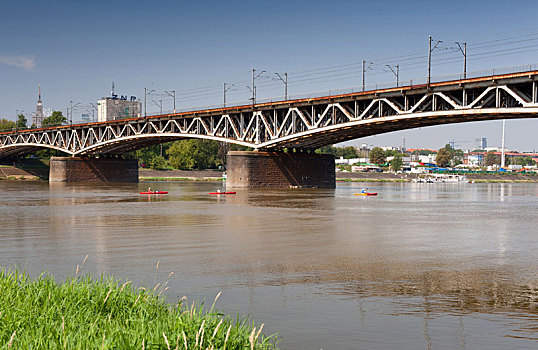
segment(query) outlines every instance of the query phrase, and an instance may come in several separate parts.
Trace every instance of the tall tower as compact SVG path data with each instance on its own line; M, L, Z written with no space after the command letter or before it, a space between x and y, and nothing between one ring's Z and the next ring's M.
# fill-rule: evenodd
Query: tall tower
M41 94L40 85L38 85L38 99L36 108L36 112L33 118L33 123L37 128L41 128L43 125L43 120L44 118L43 107L41 98Z

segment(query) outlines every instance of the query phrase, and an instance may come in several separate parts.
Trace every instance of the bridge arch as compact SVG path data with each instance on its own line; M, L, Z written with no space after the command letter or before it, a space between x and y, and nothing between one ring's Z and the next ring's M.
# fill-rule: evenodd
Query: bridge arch
M45 150L47 149L59 151L68 155L75 155L69 151L64 148L46 144L30 143L16 143L18 144L13 144L0 147L0 158L7 158L13 156L17 156L32 153L41 150Z
M72 154L76 156L94 154L115 154L128 152L146 147L152 145L188 139L203 139L236 144L249 147L253 147L253 145L249 143L216 136L178 133L163 133L161 134L145 134L122 137L104 142L84 148Z

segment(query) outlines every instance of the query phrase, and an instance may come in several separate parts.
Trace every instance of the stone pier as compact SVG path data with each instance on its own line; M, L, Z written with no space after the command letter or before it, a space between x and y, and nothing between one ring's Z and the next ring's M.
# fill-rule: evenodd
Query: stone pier
M288 188L293 187L304 188L308 187L319 188L336 188L334 159L333 155L324 155L302 152L293 153L256 151L230 151L227 155L227 177L226 184L227 188L263 187L272 188Z
M50 161L49 182L138 182L138 164L137 160L112 159L100 158L65 157L52 157Z

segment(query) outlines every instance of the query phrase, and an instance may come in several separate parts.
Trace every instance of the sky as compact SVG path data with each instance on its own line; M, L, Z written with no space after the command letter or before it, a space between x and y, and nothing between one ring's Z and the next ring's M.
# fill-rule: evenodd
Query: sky
M117 94L144 98L144 89L154 90L147 100L148 114L173 110L173 100L165 92L176 91L176 110L205 106L219 106L223 101L223 84L228 83L227 102L249 103L251 70L265 71L256 81L258 100L283 98L285 85L274 74L287 72L289 96L304 96L314 92L358 89L361 85L362 60L367 60L366 86L394 82L395 76L385 65L400 65L400 81L425 79L427 69L428 35L443 42L432 52L432 76L456 75L462 73L463 57L454 42L467 42L468 72L538 63L538 25L536 21L537 1L417 1L319 1L315 0L233 1L136 1L60 1L0 0L0 118L15 120L17 111L22 111L30 121L37 101L37 90L40 83L44 108L65 111L72 104L77 106L73 116L74 122L103 96L109 96L113 81ZM439 148L453 140L462 148L473 148L475 138L487 137L489 146L501 146L501 120L438 126L384 134L346 142L352 145L401 146L404 138L407 148ZM532 151L538 148L538 119L506 121L506 146L513 150Z

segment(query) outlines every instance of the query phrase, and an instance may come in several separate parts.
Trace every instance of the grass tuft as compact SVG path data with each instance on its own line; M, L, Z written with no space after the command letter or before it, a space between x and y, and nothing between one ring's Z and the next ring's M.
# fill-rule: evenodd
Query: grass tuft
M135 289L130 282L123 283L112 278L103 278L95 280L88 276L73 277L62 283L57 283L52 276L45 274L33 279L23 272L1 269L0 274L0 349L173 349L256 349L276 349L276 335L259 337L262 327L256 332L256 327L245 319L233 319L220 313L212 306L210 310L204 310L202 305L193 303L189 306L185 298L181 298L176 305L167 304L157 293L156 287L151 291L141 288Z

